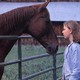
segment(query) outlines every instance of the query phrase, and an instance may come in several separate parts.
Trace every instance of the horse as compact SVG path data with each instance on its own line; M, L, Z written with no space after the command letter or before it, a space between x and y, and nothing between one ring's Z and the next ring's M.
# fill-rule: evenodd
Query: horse
M0 35L4 36L8 35L9 36L15 36L13 35L19 36L25 33L29 34L37 40L45 49L49 51L50 52L48 53L53 55L57 52L58 48L58 40L56 35L54 31L50 20L50 16L48 11L46 7L47 6L49 2L44 2L46 3L38 4L30 6L21 7L11 10L0 15ZM1 38L0 43L0 63L4 62L5 61L5 57L6 57L13 46L17 40L2 40ZM1 66L0 64L0 80L1 80L2 76L4 72L4 66Z

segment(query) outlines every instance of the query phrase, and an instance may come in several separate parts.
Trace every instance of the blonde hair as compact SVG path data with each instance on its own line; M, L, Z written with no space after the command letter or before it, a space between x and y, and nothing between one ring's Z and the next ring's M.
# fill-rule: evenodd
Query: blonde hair
M72 30L73 40L75 42L80 42L80 24L78 22L71 20L69 21L64 22L63 26L65 26L70 29Z

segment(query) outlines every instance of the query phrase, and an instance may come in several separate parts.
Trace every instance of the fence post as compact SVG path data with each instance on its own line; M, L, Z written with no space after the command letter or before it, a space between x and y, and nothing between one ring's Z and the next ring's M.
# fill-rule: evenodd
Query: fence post
M54 66L53 73L53 80L57 80L56 75L56 54L55 54L51 57L53 57L53 68Z
M22 64L21 59L22 61L22 57L21 44L21 39L18 39L18 58L20 61L18 64L18 79L21 80L22 80Z

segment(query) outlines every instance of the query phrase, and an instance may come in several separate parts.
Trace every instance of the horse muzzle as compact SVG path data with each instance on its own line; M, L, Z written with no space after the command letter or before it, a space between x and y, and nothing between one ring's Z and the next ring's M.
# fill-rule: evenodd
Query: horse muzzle
M48 46L47 49L47 53L51 55L52 55L56 54L58 50L58 46Z

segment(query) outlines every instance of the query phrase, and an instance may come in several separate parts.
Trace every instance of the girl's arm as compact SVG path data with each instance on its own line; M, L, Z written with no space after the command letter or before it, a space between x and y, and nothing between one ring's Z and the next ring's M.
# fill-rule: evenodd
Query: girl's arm
M73 53L72 51L72 56L71 60L72 64L71 76L70 76L69 80L80 80L80 47L77 47L75 51Z

